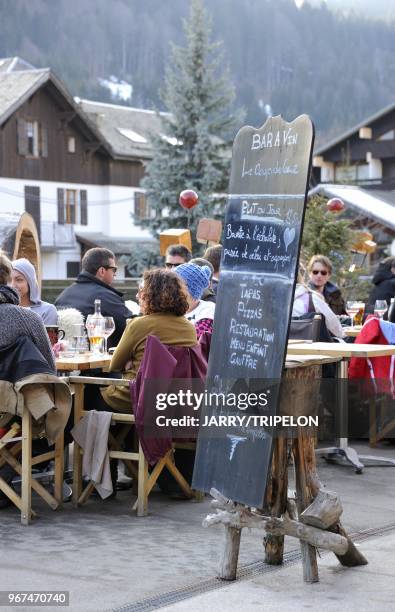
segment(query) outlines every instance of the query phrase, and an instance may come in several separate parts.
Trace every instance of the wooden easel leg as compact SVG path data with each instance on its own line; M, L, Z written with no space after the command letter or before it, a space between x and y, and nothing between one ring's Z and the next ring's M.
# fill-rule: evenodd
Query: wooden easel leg
M314 441L312 437L308 438L301 428L298 433L298 438L294 440L293 449L295 468L295 475L297 498L297 507L299 515L313 500L313 496L309 486L310 482L310 473L315 474L315 465L314 452L312 452L310 447L314 445ZM300 543L301 547L304 581L311 583L319 581L317 560L315 547L301 541Z
M233 527L225 526L225 545L223 551L223 555L220 566L218 577L223 580L231 581L236 579L237 568L241 535L241 530Z
M272 460L271 474L267 491L266 500L271 516L280 517L285 513L287 502L288 474L287 471L287 440L284 438L275 439ZM267 534L264 539L265 553L265 562L272 565L279 565L283 563L284 536L276 536L271 534Z
M22 421L22 472L21 495L21 520L22 524L27 525L31 522L31 490L32 468L32 428L31 415L26 406L23 410Z

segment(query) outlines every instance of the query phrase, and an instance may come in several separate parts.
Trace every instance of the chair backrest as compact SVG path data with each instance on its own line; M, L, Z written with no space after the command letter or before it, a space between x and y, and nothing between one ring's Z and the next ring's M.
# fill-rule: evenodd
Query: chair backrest
M152 400L157 392L166 393L167 389L166 382L170 388L173 379L199 380L204 383L207 372L207 362L199 345L192 347L181 347L162 344L156 336L148 336L143 357L135 380L130 382L130 391L136 427L144 453L149 463L155 463L171 448L172 440L170 436L171 431L161 427L161 438L154 438L151 430L150 437L144 436L145 426L160 414L156 410ZM158 388L155 387L154 381L158 381ZM147 407L149 411L147 415L146 411Z
M318 313L311 312L299 317L292 317L289 333L289 339L302 340L307 340L313 342L319 341L322 322L322 316Z

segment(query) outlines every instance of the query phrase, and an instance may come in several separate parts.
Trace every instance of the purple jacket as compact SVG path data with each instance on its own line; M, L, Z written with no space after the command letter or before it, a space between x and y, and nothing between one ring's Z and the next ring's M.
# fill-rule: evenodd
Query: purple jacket
M172 379L197 379L204 384L207 371L207 361L203 355L200 344L193 347L182 347L163 345L156 336L151 335L147 338L143 357L136 378L130 382L130 392L135 420L136 428L145 457L152 466L172 447L171 428L165 427L158 427L155 431L162 433L160 438L151 436L155 429L152 423L153 419L160 414L153 404L156 391L160 389L160 393L166 393L171 384ZM154 389L154 381L158 381L158 389ZM149 415L144 409L148 405ZM149 383L146 389L145 381Z

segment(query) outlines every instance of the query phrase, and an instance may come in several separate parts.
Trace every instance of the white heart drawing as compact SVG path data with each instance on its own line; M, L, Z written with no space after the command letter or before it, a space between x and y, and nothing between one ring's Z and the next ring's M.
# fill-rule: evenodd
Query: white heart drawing
M291 228L287 227L284 232L284 242L286 251L291 243L294 241L296 232L295 233L295 228Z

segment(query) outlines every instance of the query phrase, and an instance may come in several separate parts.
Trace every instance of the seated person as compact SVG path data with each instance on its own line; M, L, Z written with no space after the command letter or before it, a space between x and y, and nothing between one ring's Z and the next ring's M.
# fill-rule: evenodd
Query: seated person
M195 325L198 339L202 335L204 331L212 332L215 307L215 303L204 301L202 297L204 290L208 288L211 276L211 269L207 266L200 266L190 263L179 265L176 269L176 274L182 278L187 288L189 305L188 310L185 317Z
M301 273L298 278L298 282L296 286L292 314L293 317L299 317L309 312L316 312L322 314L325 318L326 326L329 332L334 336L340 338L344 338L344 333L339 320L320 294L308 288L303 282Z
M219 244L208 247L204 253L203 257L213 266L214 270L212 280L212 289L215 295L217 294L218 285L219 281L220 267L222 252L222 244Z
M204 290L201 300L216 303L216 295L212 288L212 281L213 277L214 269L211 263L207 260L201 257L194 258L189 262L201 267L204 266L208 266L211 272L211 274L208 288Z
M71 307L76 309L82 313L85 319L90 314L94 314L94 303L96 299L101 299L101 315L106 316L113 316L115 324L115 331L108 339L109 348L117 345L125 328L127 319L135 315L125 306L123 294L113 287L117 269L114 253L106 248L95 247L87 251L82 260L82 270L75 282L68 287L56 298L55 305L58 309Z
M334 283L329 280L333 270L333 266L331 261L328 257L318 254L312 257L309 262L307 268L309 275L309 288L320 294L333 312L337 315L347 314L345 307L345 302L340 290Z
M20 298L18 293L8 284L11 283L12 265L9 259L5 255L0 252L0 347L2 348L14 343L21 335L26 335L32 340L48 363L51 370L56 374L56 370L54 357L46 330L41 317L33 311L19 305Z
M30 309L19 306L19 294L8 284L11 282L12 266L11 262L0 250L0 348L4 348L15 343L22 336L28 336L38 348L41 354L47 362L49 369L56 375L56 370L54 358L48 336L41 317ZM7 464L0 468L0 477L10 484L15 474L14 470ZM12 503L6 495L0 491L0 508L4 508Z
M139 368L144 352L147 335L155 335L162 343L173 346L190 347L197 345L197 341L195 328L184 316L188 308L188 296L185 286L174 271L163 269L155 269L144 272L143 281L139 288L139 300L142 316L135 318L129 322L115 351L110 364L110 371L123 371L123 378L134 379ZM131 413L131 402L128 388L112 386L102 389L102 396L107 407L102 409Z
M24 258L12 261L12 276L11 285L18 293L20 297L20 306L29 308L38 314L42 319L45 325L58 325L58 315L55 306L45 301L41 300L40 291L37 280L36 272L34 267L28 259Z

